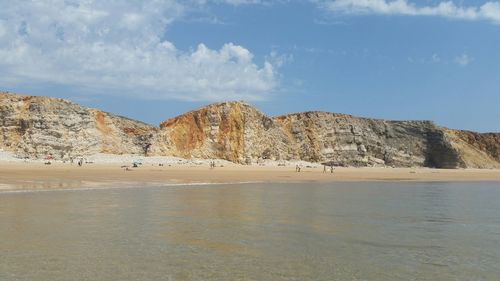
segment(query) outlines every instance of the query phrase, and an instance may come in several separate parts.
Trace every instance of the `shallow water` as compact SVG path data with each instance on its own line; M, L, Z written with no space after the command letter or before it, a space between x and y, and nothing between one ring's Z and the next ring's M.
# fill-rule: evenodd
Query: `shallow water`
M0 280L371 280L500 280L500 183L339 183L329 184L309 183L305 184L251 184L37 192L15 193L0 193Z

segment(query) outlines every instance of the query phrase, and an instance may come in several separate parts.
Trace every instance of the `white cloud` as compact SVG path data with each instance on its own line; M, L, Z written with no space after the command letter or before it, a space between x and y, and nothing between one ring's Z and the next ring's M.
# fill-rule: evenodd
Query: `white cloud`
M274 66L269 62L265 62L260 66L255 63L252 53L244 47L229 43L225 44L219 49L211 49L200 43L195 49L185 51L177 49L173 43L163 37L169 24L184 17L191 8L172 0L159 1L155 0L139 1L116 0L112 1L87 0L1 1L0 17L0 84L6 86L52 83L96 93L131 96L152 99L214 100L227 99L261 99L278 87L278 75Z
M487 2L480 6L464 6L458 5L451 1L444 1L432 6L418 6L406 0L327 0L323 1L317 1L322 7L329 11L334 13L353 14L368 14L391 15L414 16L430 16L441 17L464 20L484 20L500 24L500 2Z
M459 66L464 67L468 65L473 62L474 58L471 57L465 53L464 53L459 56L455 57L454 62L459 65Z
M293 62L294 58L293 55L289 54L279 54L275 51L272 51L268 57L267 58L268 61L272 63L272 65L274 65L278 67L280 67L286 64Z
M207 3L211 2L214 3L227 4L236 6L245 5L258 5L256 4L269 6L275 4L286 3L290 1L288 0L199 0L199 3Z
M254 4L260 4L263 2L259 0L221 0L223 1L218 1L221 2L233 5L237 5Z
M431 58L431 61L434 63L439 63L441 60L441 58L439 57L440 56L434 53Z
M442 62L442 60L440 56L438 54L434 53L429 57L413 57L411 56L407 58L407 59L409 63L428 64L437 64Z
M446 65L455 64L462 67L466 67L474 61L474 57L471 56L464 52L464 53L455 56L442 58L442 57L435 53L428 57L415 57L411 56L407 58L408 62L414 64L424 64L428 65L433 64L442 64Z

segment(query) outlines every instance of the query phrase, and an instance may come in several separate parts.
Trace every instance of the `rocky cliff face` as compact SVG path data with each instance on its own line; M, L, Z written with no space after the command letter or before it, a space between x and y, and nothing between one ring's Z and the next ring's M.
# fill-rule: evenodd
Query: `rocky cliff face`
M149 141L156 129L146 124L93 109L86 108L62 99L16 95L8 93L0 93L0 148L14 152L21 157L39 158L50 155L58 159L88 155L98 153L106 153L121 154L125 153L144 154L149 146Z
M279 154L288 154L287 147L288 138L279 125L274 121L246 103L236 102L226 102L207 106L166 121L160 125L160 131L153 142L151 149L151 154L170 155L188 158L192 157L203 158L220 158L239 163L247 163L260 157L271 158L278 158Z
M152 143L152 154L171 155L183 157L220 158L240 163L255 162L261 159L284 160L304 160L314 162L325 162L346 166L386 166L403 167L420 166L442 168L459 168L463 167L482 168L491 168L500 167L499 151L500 143L499 134L485 134L445 129L429 121L390 121L355 117L350 115L321 112L309 112L292 114L270 118L249 105L241 102L228 102L210 105L169 120L161 124L159 133Z
M460 159L463 163L462 167L483 168L500 168L500 133L480 133L465 131L445 129L444 133L449 141L454 150L458 152Z
M117 116L94 109L89 109L61 99L24 96L5 93L0 93L0 148L14 152L23 157L41 157L50 154L57 158L103 153L175 156L187 158L220 158L239 163L254 163L260 159L285 160L304 160L314 162L325 162L346 166L389 166L400 167L421 166L443 168L500 168L500 133L483 134L442 128L429 121L390 121L355 117L350 115L321 112L309 112L285 115L271 118L244 102L228 102L213 104L184 114L166 121L156 128L140 122Z
M402 167L419 166L427 166L447 168L451 167L462 166L455 154L447 143L439 128L429 121L389 121L354 117L349 115L320 112L308 112L276 117L275 119L287 133L291 141L294 153L291 157L316 162L332 162L337 165L356 166L367 166L382 165Z

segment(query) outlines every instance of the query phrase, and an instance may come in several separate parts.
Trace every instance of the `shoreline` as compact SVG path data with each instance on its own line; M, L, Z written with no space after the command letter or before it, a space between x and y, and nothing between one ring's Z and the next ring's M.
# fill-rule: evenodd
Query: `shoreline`
M81 167L75 164L56 163L48 165L38 162L8 162L0 161L0 192L11 191L46 190L62 189L67 190L73 189L124 188L134 186L171 186L194 185L230 184L278 182L283 183L318 182L392 182L396 181L413 182L463 182L500 181L500 169L443 169L421 168L386 168L364 167L360 168L342 167L336 167L333 174L328 171L324 173L321 165L302 167L302 172L295 172L295 166L246 166L234 164L219 166L211 170L208 165L192 164L172 164L161 166L150 164L141 165L137 168L130 168L126 171L123 163L85 164Z

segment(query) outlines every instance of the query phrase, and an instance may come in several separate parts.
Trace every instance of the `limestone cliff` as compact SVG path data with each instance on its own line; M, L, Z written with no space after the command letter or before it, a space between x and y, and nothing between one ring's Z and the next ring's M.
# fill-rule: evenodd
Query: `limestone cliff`
M404 167L419 166L443 168L458 168L463 167L486 168L500 167L499 151L500 143L498 134L485 134L445 129L429 121L391 121L356 117L349 115L324 112L310 112L291 114L270 118L248 104L240 102L226 102L207 106L168 120L161 124L159 132L152 142L151 154L172 155L183 157L220 158L240 163L255 162L260 159L287 160L304 160L314 162L325 162L346 166L385 166Z
M445 129L444 132L450 142L451 146L458 152L462 161L464 167L475 168L500 168L500 133L482 133L484 134L469 131L465 131Z
M428 121L389 121L354 117L349 115L320 112L307 112L276 117L275 119L288 134L294 153L291 157L316 162L332 162L337 165L358 166L365 166L384 165L401 167L418 166L428 166L444 168L452 168L463 166L456 154L444 138L440 128Z
M21 157L39 158L49 154L57 158L63 158L98 153L176 156L187 158L220 158L239 163L254 163L260 159L285 160L302 160L314 162L326 162L344 166L387 166L402 167L419 166L443 168L500 168L500 133L483 134L440 127L429 121L393 121L355 117L350 115L322 112L305 112L273 117L269 117L245 102L228 102L212 104L165 121L157 128L123 117L117 116L94 109L90 109L62 99L16 95L8 93L0 93L0 149L12 151Z
M156 129L144 123L117 116L94 109L89 109L62 99L18 95L7 93L0 93L0 148L14 152L20 157L41 158L49 154L58 159L101 153L124 154L122 153L144 154L149 146L149 140L156 131Z
M322 112L307 112L269 118L247 104L234 102L211 105L182 115L164 122L161 126L159 138L153 141L152 153L186 157L221 158L240 163L262 159L285 160L304 160L314 162L332 162L337 165L358 166L388 165L393 166L428 166L453 168L463 166L455 152L444 138L443 131L429 121L389 121L360 118L347 115Z
M275 121L248 104L240 102L227 102L223 103L213 104L166 121L160 125L160 131L152 143L151 154L170 155L188 158L192 157L203 158L219 158L240 163L245 163L260 157L275 158L282 154L288 154L287 147L288 138L281 128Z

